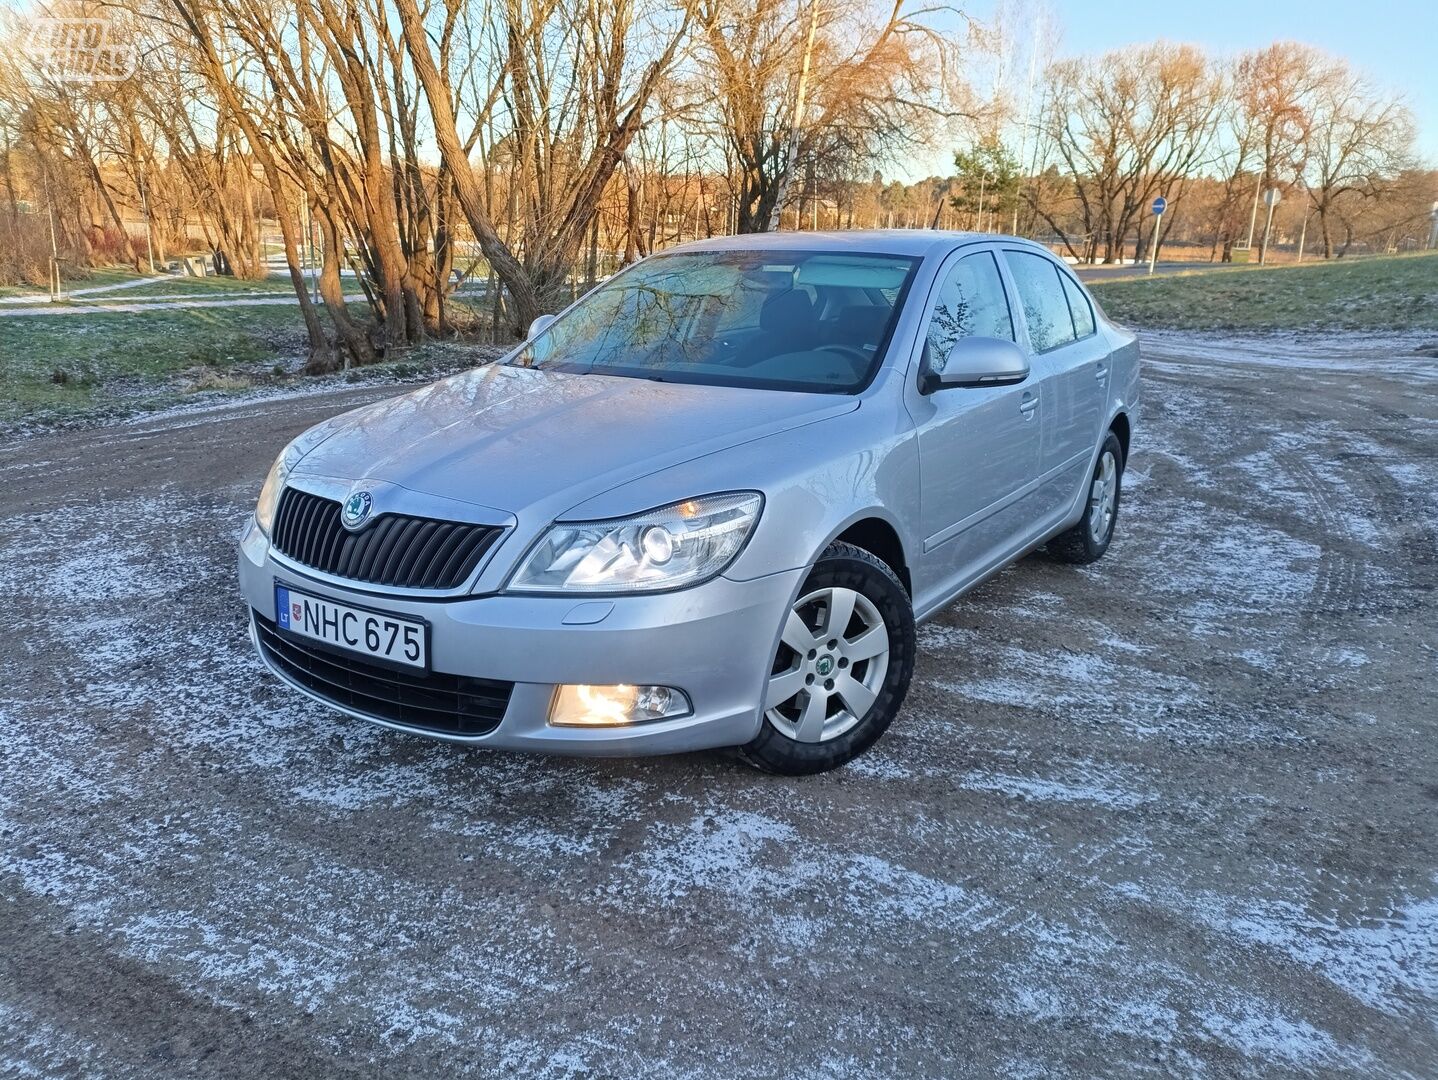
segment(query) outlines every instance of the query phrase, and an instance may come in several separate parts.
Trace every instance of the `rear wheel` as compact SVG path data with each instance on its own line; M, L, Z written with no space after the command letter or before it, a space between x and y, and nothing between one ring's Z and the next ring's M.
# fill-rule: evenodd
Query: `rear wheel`
M789 775L811 774L839 767L869 748L889 726L906 696L916 650L913 614L906 590L890 568L871 553L848 544L835 543L819 559L787 615L768 682L760 734L740 751L747 760L761 769Z
M1111 542L1119 508L1124 461L1122 447L1115 433L1109 430L1102 446L1090 481L1083 515L1075 526L1049 541L1047 548L1050 554L1061 561L1076 564L1092 563L1103 555Z

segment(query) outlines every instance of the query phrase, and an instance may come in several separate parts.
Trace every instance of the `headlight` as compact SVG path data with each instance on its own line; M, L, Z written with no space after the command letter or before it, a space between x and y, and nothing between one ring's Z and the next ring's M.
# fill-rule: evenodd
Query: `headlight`
M303 454L292 441L281 453L274 462L265 480L260 492L255 511L256 522L266 535L270 535L280 495L289 474Z
M699 582L719 574L743 546L759 515L763 496L750 491L700 497L621 519L592 522L557 522L531 551L511 580L510 590L550 592L639 592L671 589Z

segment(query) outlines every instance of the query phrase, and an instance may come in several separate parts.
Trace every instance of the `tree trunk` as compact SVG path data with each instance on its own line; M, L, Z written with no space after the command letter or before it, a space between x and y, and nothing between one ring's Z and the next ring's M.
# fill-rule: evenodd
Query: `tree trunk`
M819 12L818 0L810 0L810 14L796 92L796 98L785 159L777 184L765 231L775 231L779 229L783 205L800 150L802 129L805 112L808 84Z
M292 284L296 293L310 343L310 363L326 363L330 345L311 300L300 263L296 227L285 200L281 175L263 135L237 98L228 74L216 51L204 13L191 7L197 0L173 0L176 10L191 32L200 48L212 88L234 115L255 157L259 160L272 194Z
M401 21L405 43L430 108L435 137L445 164L453 177L459 202L483 253L513 298L516 317L515 338L521 337L523 328L543 313L537 291L527 272L498 235L483 203L482 195L459 137L448 88L436 67L415 0L394 0Z
M303 271L298 242L298 230L290 209L286 204L280 176L272 160L264 168L274 197L276 216L281 233L286 261L292 285L296 292L310 342L309 364L332 364L330 343L309 295L308 283Z
M599 219L597 214L592 222L587 265L587 288L592 289L597 282L599 231Z
M321 208L320 225L323 238L323 252L319 284L319 291L327 311L337 331L339 342L346 352L345 367L349 367L351 358L356 365L373 364L377 358L366 331L350 318L344 298L339 254L343 241L339 228L327 208ZM310 373L323 373L320 364L329 365L323 370L333 370L336 359L332 352L325 355L313 354L306 370Z
M641 196L638 178L635 171L626 161L624 170L626 183L626 214L625 247L623 261L626 266L636 261L640 257L641 239Z
M140 274L143 270L142 261L97 166L86 145L80 140L76 132L77 148L84 157L86 166L110 218L119 232L128 263Z

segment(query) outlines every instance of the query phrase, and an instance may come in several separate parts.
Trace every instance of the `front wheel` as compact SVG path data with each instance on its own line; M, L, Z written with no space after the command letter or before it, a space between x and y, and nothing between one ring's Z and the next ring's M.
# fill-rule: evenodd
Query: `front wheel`
M1061 561L1076 564L1093 563L1105 553L1111 541L1118 514L1124 460L1122 447L1114 431L1109 431L1102 446L1090 481L1083 515L1075 526L1049 541L1047 548L1050 554Z
M869 748L889 726L905 698L912 673L916 646L912 606L903 585L885 563L862 548L835 542L817 562L786 617L767 686L762 729L757 737L741 749L742 757L763 770L789 775L806 775L838 768Z

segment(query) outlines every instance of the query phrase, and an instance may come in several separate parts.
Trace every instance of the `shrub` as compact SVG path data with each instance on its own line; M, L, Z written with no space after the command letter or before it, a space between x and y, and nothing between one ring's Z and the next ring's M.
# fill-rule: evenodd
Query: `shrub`
M27 284L45 286L49 279L50 242L44 218L37 214L12 214L0 211L0 285Z

